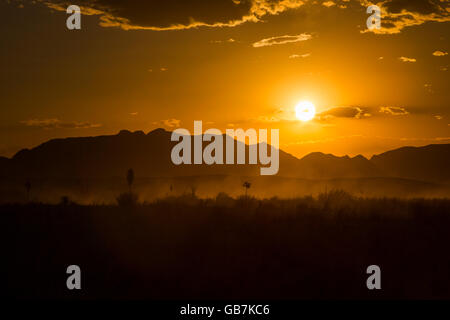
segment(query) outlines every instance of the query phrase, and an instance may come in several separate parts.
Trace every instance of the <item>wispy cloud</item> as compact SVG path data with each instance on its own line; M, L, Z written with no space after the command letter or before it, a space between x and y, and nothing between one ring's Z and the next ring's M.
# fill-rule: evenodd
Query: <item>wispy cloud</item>
M400 59L399 60L403 62L406 62L413 63L417 61L415 58L411 58L402 56L398 58Z
M213 43L218 44L225 43L232 43L236 42L236 40L232 38L230 38L226 40L214 40L210 42Z
M289 56L290 59L303 58L309 57L312 54L308 53L304 53L306 54L300 54L302 55L297 54L293 54Z
M448 52L440 51L439 50L434 52L433 51L433 56L435 56L439 57L448 55Z
M182 121L174 118L169 118L171 119L167 119L154 122L152 124L156 125L161 126L161 125L169 128L176 128L180 127Z
M79 129L96 128L101 127L101 124L93 124L89 122L83 122L71 121L69 122L60 120L56 118L50 119L30 119L19 122L30 127L37 127L47 129Z
M311 34L303 33L302 34L296 35L287 35L279 36L263 39L254 43L253 42L253 47L258 48L268 46L279 45L289 43L293 43L297 42L310 40L313 36Z
M287 108L281 107L270 111L268 114L260 116L257 120L264 123L269 122L286 122L297 121L294 108Z
M434 93L434 90L432 89L432 85L428 83L426 83L425 85L424 83L424 88L428 91L426 92L433 93Z
M332 1L326 1L321 4L326 7L331 7L336 5L337 4Z
M403 115L407 115L410 113L403 107L398 107L387 106L383 107L380 107L379 112L381 113L398 116Z

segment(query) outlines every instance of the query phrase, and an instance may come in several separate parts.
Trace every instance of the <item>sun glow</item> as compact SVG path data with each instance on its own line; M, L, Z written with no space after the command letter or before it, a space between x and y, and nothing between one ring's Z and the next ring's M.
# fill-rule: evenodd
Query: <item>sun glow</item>
M311 120L315 117L316 111L315 107L313 103L308 101L301 101L296 105L295 110L296 115L297 119L302 120L300 121L306 122Z

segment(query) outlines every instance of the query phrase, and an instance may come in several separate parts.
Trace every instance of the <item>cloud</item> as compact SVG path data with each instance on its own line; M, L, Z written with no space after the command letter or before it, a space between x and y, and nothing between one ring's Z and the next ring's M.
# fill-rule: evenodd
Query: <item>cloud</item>
M298 120L295 113L295 108L291 107L292 108L280 107L275 109L274 109L269 112L266 114L258 117L257 120L259 122L266 123L283 122L287 123L292 122L298 122Z
M308 53L306 53L301 55L295 54L293 54L289 56L290 59L303 58L309 57L312 54Z
M348 106L345 106L341 107L335 107L327 110L317 115L318 120L327 120L333 118L350 118L359 119L371 117L371 114L365 111L362 108L358 107Z
M236 40L232 38L230 38L226 40L214 40L210 42L213 43L218 44L225 43L232 43L236 42Z
M87 122L68 122L62 121L56 118L50 119L32 119L19 122L30 127L37 127L47 129L79 129L96 128L101 127L101 124L94 124Z
M329 120L336 118L359 119L363 119L371 117L373 114L369 113L367 108L364 108L352 106L341 106L339 107L334 107L316 115L315 119L320 122L326 122ZM298 119L296 117L294 108L279 108L265 116L258 117L258 121L265 122L298 122Z
M157 71L164 72L170 70L166 67L160 67L157 69L149 69L147 70L150 74L151 73L155 71Z
M433 88L432 90L432 85L427 83L425 85L424 83L424 88L430 93L434 93Z
M337 4L332 1L327 1L322 3L323 6L328 7L334 6Z
M427 22L445 22L450 21L450 1L446 0L387 0L377 3L381 10L381 29L368 29L361 31L362 33L371 32L379 34L393 34L400 33L404 28L423 24ZM359 0L362 6L367 7L372 4L370 0Z
M297 8L303 5L304 0L175 0L153 0L149 1L135 0L78 0L77 4L81 9L82 14L100 15L100 25L104 27L117 27L127 30L139 29L160 31L165 30L178 30L202 27L229 27L236 26L249 21L258 22L266 15L275 15L290 9ZM71 2L67 0L36 0L55 10L64 11Z
M349 1L328 0L320 2L309 0L146 0L77 0L76 4L80 7L83 15L94 15L99 16L100 25L104 27L117 27L126 30L179 30L203 27L233 27L248 22L258 22L263 21L265 17L301 7L306 3L331 7L346 8ZM381 29L367 29L360 32L371 32L383 34L399 33L404 28L425 23L429 21L441 22L450 21L449 0L384 0L376 3L380 6L382 20ZM54 10L65 12L66 8L73 3L69 0L20 0L29 3L41 3ZM371 4L372 0L353 0L366 8Z
M177 119L172 118L172 119L163 120L163 124L168 127L174 128L175 127L179 127L181 123L181 121Z
M399 115L408 115L409 113L405 108L401 107L393 107L387 106L385 107L380 107L379 112L382 113L398 116Z
M257 48L261 47L277 45L289 43L293 43L308 40L312 38L312 35L305 33L303 33L299 35L287 35L279 36L263 39L254 43L253 42L253 47Z
M399 61L400 60L403 62L408 62L413 63L417 61L415 58L410 58L402 56L403 57L399 57Z
M439 57L448 55L448 54L447 52L439 51L440 50L433 52L433 55Z
M164 126L170 128L176 128L180 127L181 124L181 120L175 119L176 118L172 118L170 119L162 120L154 122L152 124L160 126Z

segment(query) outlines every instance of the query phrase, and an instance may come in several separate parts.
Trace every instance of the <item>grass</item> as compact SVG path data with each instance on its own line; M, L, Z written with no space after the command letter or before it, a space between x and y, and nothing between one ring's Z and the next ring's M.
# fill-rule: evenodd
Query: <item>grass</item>
M450 299L450 257L448 253L450 217L450 199L421 199L357 198L340 191L331 191L316 198L308 197L289 199L257 199L249 197L232 198L222 193L215 199L199 199L192 195L164 198L151 203L118 206L108 205L81 206L68 201L56 206L36 203L25 205L2 205L0 209L4 239L2 243L6 269L4 296L18 298L94 299L98 298L153 299L257 299L348 299ZM79 293L66 290L66 267L72 264L80 265L82 272L82 289ZM366 268L373 263L381 267L382 291L369 291L366 287Z

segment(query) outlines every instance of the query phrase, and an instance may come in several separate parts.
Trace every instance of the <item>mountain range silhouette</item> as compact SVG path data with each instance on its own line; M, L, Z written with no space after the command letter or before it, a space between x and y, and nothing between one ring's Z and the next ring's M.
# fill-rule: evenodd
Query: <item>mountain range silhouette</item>
M171 132L161 129L157 129L146 134L141 131L131 132L123 129L116 135L58 139L53 139L34 148L21 150L11 158L0 157L0 176L11 178L101 178L120 177L129 168L133 168L140 177L169 177L215 175L229 175L252 176L259 175L260 165L173 165L170 156L172 147L177 143L171 141ZM436 144L422 147L404 147L379 154L368 159L361 155L353 157L346 156L340 157L319 152L311 153L300 159L280 150L280 169L277 175L281 177L311 179L361 178L390 177L445 184L450 183L450 144ZM246 144L246 154L248 160L248 148ZM226 136L227 142L232 137Z

